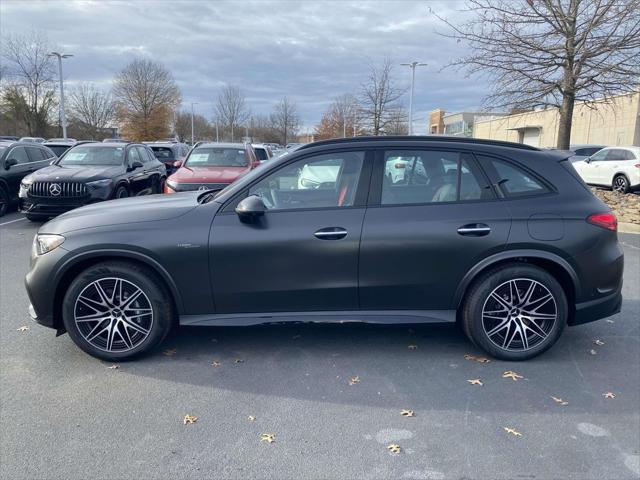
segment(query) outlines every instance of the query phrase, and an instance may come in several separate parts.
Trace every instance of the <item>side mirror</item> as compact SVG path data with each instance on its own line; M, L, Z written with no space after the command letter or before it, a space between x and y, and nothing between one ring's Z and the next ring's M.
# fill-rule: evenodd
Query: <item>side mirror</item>
M264 215L265 211L267 210L261 197L254 195L250 195L242 200L236 207L235 211L242 221L252 221L259 217Z
M175 168L179 168L183 165L183 161L181 160L176 160L178 161L174 161L172 165Z
M133 161L130 168L131 170L135 170L144 166L143 165L140 161Z
M18 164L18 163L17 159L13 158L8 158L10 159L5 160L5 168L6 170L10 169L13 166Z

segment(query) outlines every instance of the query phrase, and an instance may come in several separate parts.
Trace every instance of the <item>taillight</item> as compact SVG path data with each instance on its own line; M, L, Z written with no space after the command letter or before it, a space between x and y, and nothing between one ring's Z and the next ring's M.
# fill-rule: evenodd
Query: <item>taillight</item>
M638 163L634 165L634 167L639 168L640 168L640 163Z
M591 214L587 219L587 222L600 227L613 231L617 231L617 219L615 215L611 212L607 212L605 213Z

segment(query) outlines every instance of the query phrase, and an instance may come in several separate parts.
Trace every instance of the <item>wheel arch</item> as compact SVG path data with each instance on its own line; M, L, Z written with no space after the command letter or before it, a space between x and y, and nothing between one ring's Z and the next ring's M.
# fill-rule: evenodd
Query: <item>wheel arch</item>
M178 289L174 281L164 267L155 260L141 253L123 250L100 250L83 253L70 259L62 265L56 278L53 302L53 328L63 329L62 318L62 301L69 286L75 277L82 271L96 264L111 261L123 261L144 266L155 272L160 280L169 291L175 312L179 315L183 312L183 303Z
M575 312L575 306L577 295L580 290L580 285L578 276L572 266L564 259L550 252L530 250L514 250L500 253L487 258L475 265L465 276L457 288L454 299L454 309L459 310L463 304L469 288L477 278L487 271L501 265L517 263L536 265L551 274L561 285L566 295L569 309L568 321L570 324Z

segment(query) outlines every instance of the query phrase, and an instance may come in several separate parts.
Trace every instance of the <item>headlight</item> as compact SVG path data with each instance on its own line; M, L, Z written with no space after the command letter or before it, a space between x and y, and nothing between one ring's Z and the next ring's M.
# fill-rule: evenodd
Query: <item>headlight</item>
M172 189L173 191L177 190L177 186L178 186L177 182L175 182L171 180L166 180L165 185Z
M99 180L91 182L87 182L86 185L91 188L101 188L109 186L112 182L112 180L110 179L105 179L103 180Z
M63 243L65 239L63 236L54 234L37 234L34 239L34 246L33 244L34 253L38 256L45 254L53 250L58 247Z

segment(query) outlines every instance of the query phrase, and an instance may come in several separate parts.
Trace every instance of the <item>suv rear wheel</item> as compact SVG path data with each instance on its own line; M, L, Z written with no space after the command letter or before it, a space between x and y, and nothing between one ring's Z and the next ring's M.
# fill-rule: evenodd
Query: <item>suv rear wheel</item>
M567 321L568 306L565 293L558 281L546 271L536 266L524 264L510 264L487 272L472 285L463 308L462 319L464 331L475 344L496 358L513 361L529 359L545 351L555 343L561 334Z
M74 342L83 350L93 356L109 361L125 360L149 351L160 343L168 333L173 323L174 315L169 293L148 268L134 264L113 261L97 264L80 273L72 282L65 295L63 302L63 321L66 329Z
M629 193L629 182L625 175L621 174L616 176L613 180L612 185L612 189L620 193Z

